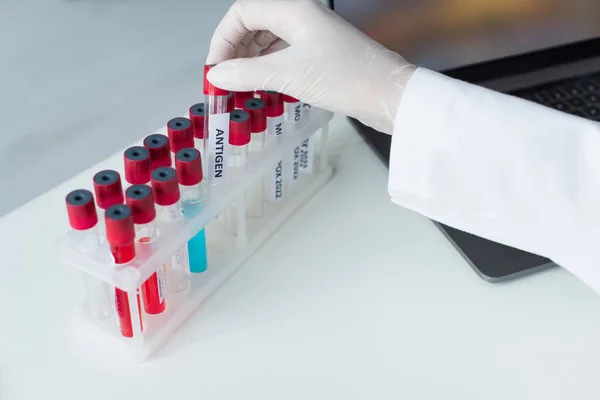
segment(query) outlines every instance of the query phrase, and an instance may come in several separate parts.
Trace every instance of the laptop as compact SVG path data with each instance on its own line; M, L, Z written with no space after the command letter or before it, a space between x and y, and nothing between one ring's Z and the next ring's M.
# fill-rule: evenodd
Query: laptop
M558 0L481 0L475 1L453 0L333 0L329 2L333 10L374 39L419 65L458 79L524 98L561 111L600 121L600 2L581 0L562 1ZM486 281L497 282L517 278L555 266L549 259L490 241L434 221L444 235L479 276ZM358 129L384 163L389 163L391 138L353 120Z

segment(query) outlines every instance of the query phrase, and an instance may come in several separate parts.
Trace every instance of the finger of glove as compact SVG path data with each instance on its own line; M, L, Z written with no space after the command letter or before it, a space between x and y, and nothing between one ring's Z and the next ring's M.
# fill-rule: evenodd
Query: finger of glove
M271 32L261 31L256 33L252 42L248 46L247 53L247 57L255 57L261 55L264 49L265 49L272 45L273 42L280 40L277 36L273 35Z
M314 7L313 0L237 0L228 11L218 26L212 38L206 64L215 64L235 57L236 49L247 34L256 31L267 31L291 44L296 36L306 28L307 20L302 16L307 7Z
M287 48L289 47L289 44L281 39L278 39L272 43L267 47L261 50L259 54L260 55L262 56L271 54Z
M236 49L235 53L234 58L243 58L252 56L251 52L254 51L254 42L255 32L250 32L243 38L239 45Z
M273 90L279 91L286 84L286 71L284 66L282 69L282 60L285 60L286 52L290 49L286 49L275 53L263 56L251 58L233 59L218 64L210 70L207 76L208 80L214 85L225 90L238 91Z

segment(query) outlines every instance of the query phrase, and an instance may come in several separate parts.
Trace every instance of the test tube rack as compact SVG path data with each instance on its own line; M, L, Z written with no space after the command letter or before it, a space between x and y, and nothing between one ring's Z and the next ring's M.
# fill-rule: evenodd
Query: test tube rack
M259 153L249 153L247 169L233 170L222 183L210 187L203 210L192 219L184 221L178 225L158 225L159 238L152 246L152 250L124 265L114 265L106 242L97 251L83 252L76 250L69 232L59 241L60 255L63 263L77 271L76 276L87 274L127 293L132 316L136 314L138 288L165 263L167 259L238 199L243 197L250 187L263 179L279 160L288 158L301 143L308 139L316 141L313 172L301 174L299 181L290 187L286 186L284 200L270 204L266 199L264 217L255 219L246 218L236 222L244 225L245 234L232 237L224 251L212 252L210 248L208 269L204 272L191 275L191 286L183 293L167 293L165 311L157 315L143 314L144 322L143 333L138 323L133 324L134 333L132 338L121 337L116 321L116 315L100 321L94 320L79 309L76 314L74 330L99 345L134 362L144 362L176 335L177 330L221 284L235 273L255 251L271 237L287 220L325 185L332 176L333 171L328 159L327 143L329 123L334 114L314 107L310 108L305 107L304 116L296 126L293 134L279 136L276 142ZM167 132L164 126L158 133ZM119 172L123 168L113 168Z

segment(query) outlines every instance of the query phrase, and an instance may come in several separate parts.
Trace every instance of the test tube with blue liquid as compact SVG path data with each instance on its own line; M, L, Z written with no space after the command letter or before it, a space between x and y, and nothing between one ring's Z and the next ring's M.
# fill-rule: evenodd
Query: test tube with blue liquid
M175 163L179 183L180 201L185 220L191 220L203 210L206 193L206 189L203 177L202 160L200 151L194 148L185 148L178 151L175 156ZM208 262L206 239L205 229L203 227L188 243L188 249L190 269L190 273L200 273L207 270Z

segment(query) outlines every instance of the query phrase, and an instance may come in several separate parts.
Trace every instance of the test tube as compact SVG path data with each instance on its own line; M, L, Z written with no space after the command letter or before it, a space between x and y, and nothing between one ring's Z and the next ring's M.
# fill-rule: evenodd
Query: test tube
M189 148L194 147L194 136L192 124L190 119L183 117L172 118L167 124L167 127L170 150L172 152L173 158L178 151L184 148Z
M284 95L283 98L284 102L286 131L290 134L295 134L298 126L302 118L302 112L303 110L302 103L298 100L290 96ZM295 184L299 178L300 166L300 145L295 147L289 158L289 162L286 168L288 175L287 179L291 186Z
M98 229L98 218L92 193L87 190L81 189L70 192L65 198L69 222L72 229L71 237L74 243L76 250L80 252L92 252L98 250L101 245ZM110 296L109 287L106 283L86 273L82 273L85 292L83 299L84 310L93 320L100 321L108 317L112 312L111 300Z
M204 103L197 103L190 107L189 112L189 118L191 122L194 136L194 147L198 149L201 153L204 161L205 157L205 137L204 133L205 125L205 110ZM203 164L203 168L207 166Z
M128 186L146 184L150 182L150 153L146 148L139 146L134 146L125 150L124 155L124 173L125 181L130 185Z
M152 176L152 187L157 210L157 218L162 221L168 224L181 224L184 217L179 203L180 199L180 194L176 171L170 167L161 167L153 171ZM185 290L189 287L190 279L190 272L188 252L187 244L184 245L173 254L167 264L166 273L167 288L171 292L177 293Z
M138 184L130 187L126 190L126 204L130 207L135 228L135 239L140 244L138 247L138 256L143 260L148 258L152 252L152 247L154 243L158 238L158 232L155 221L156 213L152 191L149 185L143 184ZM162 266L146 280L142 286L142 297L145 311L149 314L160 314L166 309L165 294L165 275L164 266Z
M186 148L177 152L175 159L176 170L179 183L180 196L180 200L184 218L190 220L199 214L203 210L206 188L203 179L202 160L200 152L196 149L192 148ZM205 229L203 228L188 242L189 266L191 273L200 273L206 271L208 263Z
M134 241L135 237L135 230L131 210L127 205L121 204L110 206L106 211L105 216L107 240L110 245L110 250L116 265L124 264L133 260L136 254ZM133 329L132 316L137 314L140 322L140 331L143 331L140 297L137 293L130 297L127 292L115 287L115 303L119 325L122 336L127 337L133 337L134 331ZM130 301L130 298L135 301L137 297L137 311Z
M234 92L229 92L228 96L227 97L227 111L228 113L232 112L235 108L235 103Z
M230 147L229 166L233 169L245 169L247 165L248 151L248 146L251 141L251 131L250 116L248 112L241 110L234 110L230 115L230 130L229 143ZM243 245L245 241L245 221L246 213L245 194L228 208L226 219L228 233L238 236L238 245Z
M204 72L205 114L206 112L204 133L208 141L207 149L208 177L208 183L212 185L217 183L226 177L227 157L227 152L229 137L229 115L227 111L227 102L230 92L218 88L211 84L206 77L212 66L206 64Z
M267 146L275 144L278 137L283 134L284 122L283 117L284 111L283 102L283 98L280 93L272 91L261 91L259 94L266 104L267 124ZM269 174L267 183L268 199L271 202L278 202L283 199L284 181L284 171L283 160L279 160L275 165Z
M265 134L267 125L266 106L264 100L253 98L249 98L244 103L244 110L248 112L250 117L251 140L248 149L249 153L259 153L263 151L265 146ZM246 215L251 218L261 218L264 214L264 197L265 189L264 180L260 179L246 192Z
M144 147L149 151L150 159L150 168L151 172L160 167L170 167L172 164L169 142L169 140L167 136L160 134L153 134L146 137L143 142Z
M119 173L113 170L102 170L94 175L93 180L94 191L98 208L99 220L104 222L104 215L106 210L111 206L117 204L121 204L124 202L124 198L121 181ZM101 223L99 227L101 240L106 236L106 229L105 224Z
M251 92L234 92L234 107L237 109L245 109L245 102L250 99L254 99L254 92L250 91Z

